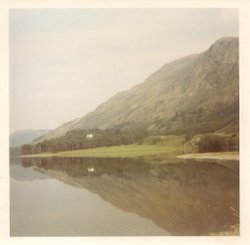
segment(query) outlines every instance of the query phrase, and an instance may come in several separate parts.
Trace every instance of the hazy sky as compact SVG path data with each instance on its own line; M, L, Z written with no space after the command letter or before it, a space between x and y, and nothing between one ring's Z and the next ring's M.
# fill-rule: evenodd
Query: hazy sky
M121 90L126 90L134 85L142 82L165 63L190 54L204 51L217 39L225 36L238 35L238 11L234 9L11 9L10 14L10 128L11 132L22 129L55 128L65 122L84 115L93 110L100 104Z

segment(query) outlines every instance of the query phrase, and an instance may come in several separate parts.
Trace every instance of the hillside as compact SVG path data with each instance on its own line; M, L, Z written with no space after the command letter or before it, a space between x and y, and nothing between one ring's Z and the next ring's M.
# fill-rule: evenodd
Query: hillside
M150 130L157 131L165 134L198 133L211 132L225 129L230 132L238 132L239 108L239 70L238 37L227 37L218 40L207 50L203 53L191 55L167 64L150 76L142 83L126 91L117 94L101 105L94 111L81 118L73 120L64 124L40 139L38 142L58 137L65 135L69 131L79 129L92 129L97 128L101 129L114 128L114 127L122 129L143 126Z

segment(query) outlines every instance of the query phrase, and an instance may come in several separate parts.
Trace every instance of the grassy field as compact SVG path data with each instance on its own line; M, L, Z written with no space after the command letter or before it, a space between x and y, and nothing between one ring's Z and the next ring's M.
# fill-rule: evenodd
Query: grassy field
M182 154L183 148L183 136L168 136L164 137L155 137L140 145L136 144L116 146L102 147L87 149L76 150L72 151L68 151L53 153L46 153L24 156L27 157L49 157L53 156L70 157L138 157L142 156L163 155L175 155ZM154 141L154 144L151 142Z
M91 149L73 151L65 152L60 153L61 156L80 156L101 157L129 157L146 156L151 155L166 154L170 154L172 155L178 153L178 149L175 148L177 147L171 147L155 145L122 145L124 146L103 147Z

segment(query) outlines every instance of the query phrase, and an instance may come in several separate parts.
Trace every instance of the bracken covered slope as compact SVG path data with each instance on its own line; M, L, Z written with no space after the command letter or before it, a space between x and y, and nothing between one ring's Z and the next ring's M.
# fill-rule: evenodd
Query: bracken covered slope
M238 131L239 109L239 70L238 37L226 37L216 41L209 49L202 53L188 56L165 65L146 79L146 81L124 92L120 92L101 105L94 111L81 118L66 123L50 133L41 140L49 139L65 135L66 132L76 129L97 128L103 129L115 127L124 128L138 126L144 126L149 129L161 131L168 134L175 133L183 133L194 132L199 133L213 131L225 128L230 131Z

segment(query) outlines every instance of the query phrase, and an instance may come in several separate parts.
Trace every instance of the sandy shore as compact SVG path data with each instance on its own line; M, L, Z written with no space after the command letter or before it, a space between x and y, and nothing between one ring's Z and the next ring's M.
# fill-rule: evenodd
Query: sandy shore
M177 157L177 158L188 159L208 159L225 160L239 160L239 152L212 152L210 153L200 153L186 154L178 156Z

